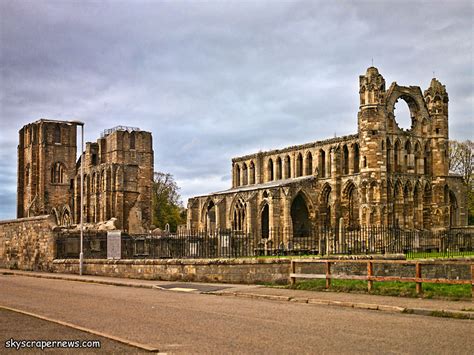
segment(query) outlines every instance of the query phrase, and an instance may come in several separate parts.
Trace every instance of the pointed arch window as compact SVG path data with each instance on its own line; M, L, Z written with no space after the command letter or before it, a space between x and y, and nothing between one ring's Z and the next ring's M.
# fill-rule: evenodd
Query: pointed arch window
M274 179L273 162L274 161L270 158L268 161L267 168L267 181L273 181Z
M305 175L312 175L313 171L313 158L311 152L309 152L306 154L305 161L305 166L306 172L305 170Z
M355 144L354 145L354 152L353 169L354 173L359 173L359 166L360 164L359 159L360 161L359 154L359 147L357 143Z
M285 159L284 168L284 179L288 179L291 178L291 160L289 155L287 155Z
M248 185L248 172L247 165L248 164L244 163L242 169L242 177L241 182L242 180L242 185Z
M242 199L239 199L236 203L234 207L233 214L233 219L232 224L233 230L240 231L244 231L245 229L245 204Z
M347 175L348 173L349 175L349 151L347 145L344 145L343 148L343 174Z
M29 162L26 166L25 171L25 186L28 186L30 181L30 165Z
M64 165L60 162L56 162L52 165L51 170L51 183L56 184L61 184L65 182L65 170Z
M135 132L132 132L130 135L130 149L135 149Z
M253 162L253 161L250 162L249 173L249 184L255 184L255 166Z
M326 177L326 156L325 151L321 149L319 153L319 172L322 178Z
M61 143L61 127L58 125L56 125L54 129L53 142L59 144Z
M297 157L296 166L296 177L299 177L303 175L303 160L302 155L300 152Z
M278 180L282 179L282 162L281 157L278 157L276 163L276 179Z

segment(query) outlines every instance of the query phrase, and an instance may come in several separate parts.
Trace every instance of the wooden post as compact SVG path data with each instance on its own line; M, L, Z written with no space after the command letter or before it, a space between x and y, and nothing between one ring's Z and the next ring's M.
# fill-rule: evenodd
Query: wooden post
M370 261L368 261L367 266L367 272L368 282L367 284L368 288L368 292L371 292L372 290L373 285L373 281L369 279L373 276L373 263Z
M416 264L416 271L415 269L416 274L415 277L417 278L421 278L421 265L418 261ZM422 283L420 282L416 282L416 294L418 294L419 295L423 293L422 287Z
M474 264L471 264L471 297L474 297Z
M295 261L293 260L291 260L291 268L290 270L292 274L294 274L296 270ZM296 282L296 278L294 277L290 277L290 283L291 285L295 285Z
M326 289L329 289L331 285L331 280L330 276L331 272L331 266L330 261L326 261Z

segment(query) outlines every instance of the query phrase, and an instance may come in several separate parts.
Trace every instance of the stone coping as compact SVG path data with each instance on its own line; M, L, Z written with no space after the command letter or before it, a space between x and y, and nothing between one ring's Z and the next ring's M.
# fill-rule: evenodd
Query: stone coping
M52 217L52 215L48 215L43 215L31 217L27 217L15 219L5 220L0 220L0 225L2 224L15 223L19 223L31 221L46 220Z
M117 265L239 265L272 264L291 264L291 258L224 258L220 259L84 259L84 264L94 264ZM80 260L76 259L55 259L52 264L78 264Z

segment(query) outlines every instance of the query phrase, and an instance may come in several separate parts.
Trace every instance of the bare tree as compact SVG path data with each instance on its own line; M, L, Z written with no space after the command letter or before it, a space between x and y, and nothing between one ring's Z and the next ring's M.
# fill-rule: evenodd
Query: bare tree
M449 143L449 171L453 173L461 175L464 179L464 181L468 187L471 187L474 169L474 142L467 140L463 142L459 142L452 139Z

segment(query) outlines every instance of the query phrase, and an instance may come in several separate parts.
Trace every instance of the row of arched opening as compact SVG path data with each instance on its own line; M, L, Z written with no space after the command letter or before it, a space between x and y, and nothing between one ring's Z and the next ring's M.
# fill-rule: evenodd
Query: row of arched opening
M279 180L305 176L309 176L315 174L322 178L329 177L333 168L331 165L330 153L327 154L325 149L320 149L316 157L309 151L304 154L300 152L296 155L294 163L289 154L285 156L281 156L267 159L265 163L263 182L269 182ZM360 162L359 145L356 143L351 145L343 144L342 149L335 151L341 154L340 159L335 160L336 164L340 161L341 173L346 175L360 172ZM234 187L256 184L256 167L254 162L250 161L247 165L246 161L242 164L236 163L234 167ZM340 169L336 165L335 170Z
M410 140L407 140L404 145L398 138L393 145L388 137L386 141L387 172L392 173L406 173L425 174L427 175L432 174L432 158L430 142L426 142L423 147L417 140L413 146Z
M319 202L319 215L317 221L312 222L310 216L310 208L303 194L299 192L292 201L290 209L293 237L299 237L310 236L313 224L328 228L336 226L336 222L342 217L345 228L357 228L363 225L384 225L420 229L431 229L433 223L432 196L431 185L427 184L423 188L421 183L416 183L413 188L410 181L403 185L398 181L394 186L389 182L387 186L388 203L386 207L370 207L361 205L367 200L366 194L370 201L376 201L375 192L379 186L372 184L358 188L353 182L349 182L343 190L340 202L340 212L336 213L332 209L334 208L332 187L328 183L322 189ZM455 193L446 185L444 189L444 209L441 222L446 226L457 226L459 222L457 199ZM231 224L234 231L248 231L254 227L246 225L247 203L241 197L232 206ZM271 232L270 227L270 206L265 201L259 211L259 217L260 233L263 238L268 238ZM216 209L212 201L208 204L206 218L206 228L214 229L216 225Z
M121 191L125 188L124 184L125 180L123 169L120 167L115 168L109 167L99 171L95 171L90 174L84 174L84 218L85 222L91 222L95 223L101 221L107 220L116 215L116 203L117 201L116 192ZM77 204L76 213L78 218L80 211L79 207L80 203L80 175L76 176L76 195Z

